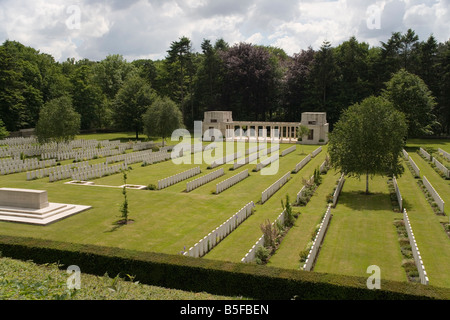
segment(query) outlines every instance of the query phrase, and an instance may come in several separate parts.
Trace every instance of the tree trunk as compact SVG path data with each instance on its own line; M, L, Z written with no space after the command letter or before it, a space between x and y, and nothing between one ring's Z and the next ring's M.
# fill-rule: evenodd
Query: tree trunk
M139 130L137 128L136 131L136 141L138 141Z
M369 175L367 172L366 177L366 194L369 194Z

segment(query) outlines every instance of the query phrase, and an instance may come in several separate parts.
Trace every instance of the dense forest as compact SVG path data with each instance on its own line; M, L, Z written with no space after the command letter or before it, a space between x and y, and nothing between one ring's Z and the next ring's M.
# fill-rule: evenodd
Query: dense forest
M81 130L105 129L126 130L141 132L143 128L142 117L149 105L159 97L166 97L174 101L181 110L186 128L193 128L193 120L203 120L203 111L216 110L232 110L234 120L300 121L301 113L307 111L317 111L326 112L331 129L344 109L372 95L380 95L386 88L386 84L396 72L403 70L420 77L431 92L435 102L432 111L435 121L432 128L433 135L450 135L450 41L439 44L433 36L424 41L420 40L412 29L404 33L392 33L392 37L373 48L353 37L337 46L325 41L317 51L309 48L290 56L279 48L243 43L230 45L221 38L214 42L203 40L200 52L194 52L191 40L185 36L171 43L164 59L126 61L122 55L110 55L99 61L69 59L59 63L50 55L13 41L5 41L0 47L0 118L9 132L36 126L40 111L45 104L64 96L70 98L74 109L81 117Z

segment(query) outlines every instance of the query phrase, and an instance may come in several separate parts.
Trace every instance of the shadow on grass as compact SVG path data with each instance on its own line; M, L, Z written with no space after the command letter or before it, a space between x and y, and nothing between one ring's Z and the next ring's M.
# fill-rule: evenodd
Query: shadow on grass
M112 228L104 232L107 233L111 233L115 231L124 226L129 225L135 222L134 221L133 219L128 219L128 221L126 222L122 219L119 220L114 222Z
M365 191L342 191L336 208L339 209L339 207L347 207L350 209L360 211L370 210L371 211L375 210L392 211L392 208L389 194L385 193L378 193L380 192L366 194Z

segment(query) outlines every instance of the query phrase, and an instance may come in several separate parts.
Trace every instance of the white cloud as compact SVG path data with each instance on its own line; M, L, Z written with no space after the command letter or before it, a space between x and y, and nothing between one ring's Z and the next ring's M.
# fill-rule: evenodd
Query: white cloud
M57 0L0 0L0 38L18 41L52 55L58 60L62 61L70 57L98 60L105 58L107 54L122 54L128 60L139 58L159 59L164 57L171 43L183 36L189 36L198 50L203 39L215 40L222 38L231 45L243 41L283 48L289 55L311 46L316 49L327 39L334 46L355 35L359 41L366 41L373 45L379 45L380 41L387 41L393 31L405 32L409 28L414 29L423 41L432 33L441 43L450 39L450 0L370 0L366 1L352 0L286 0L282 1L264 0L111 0L75 0L68 2ZM382 7L380 29L370 29L367 25L367 8L371 5ZM71 5L79 6L81 15L79 28L71 29L65 24L71 16L66 9Z

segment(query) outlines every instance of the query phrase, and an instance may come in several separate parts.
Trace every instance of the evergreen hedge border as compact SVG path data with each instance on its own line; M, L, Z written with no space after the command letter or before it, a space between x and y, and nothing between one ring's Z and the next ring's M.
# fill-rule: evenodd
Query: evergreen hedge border
M317 300L402 300L430 299L450 300L450 289L424 285L382 280L380 290L367 290L367 278L293 270L281 269L253 264L234 263L158 253L142 252L102 246L77 244L40 239L0 235L0 251L3 256L23 260L31 260L38 264L58 262L66 268L70 265L78 265L83 273L103 276L106 272L110 275L134 275L136 281L145 284L194 292L207 292L213 294L231 296L239 296L261 300L288 300L292 299Z

